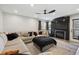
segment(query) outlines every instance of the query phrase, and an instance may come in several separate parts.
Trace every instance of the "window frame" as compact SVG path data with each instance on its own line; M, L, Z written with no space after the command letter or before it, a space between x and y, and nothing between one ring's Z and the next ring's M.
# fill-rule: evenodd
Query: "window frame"
M76 36L74 34L75 34L75 30L77 30L73 27L75 26L74 23L75 20L79 20L79 18L77 19L73 19L73 26L72 24L73 29L73 39L79 39L74 37Z

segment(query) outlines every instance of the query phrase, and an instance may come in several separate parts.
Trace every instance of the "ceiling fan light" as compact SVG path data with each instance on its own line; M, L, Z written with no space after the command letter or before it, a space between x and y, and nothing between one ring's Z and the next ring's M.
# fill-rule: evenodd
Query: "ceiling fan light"
M31 7L34 7L34 4L30 4Z

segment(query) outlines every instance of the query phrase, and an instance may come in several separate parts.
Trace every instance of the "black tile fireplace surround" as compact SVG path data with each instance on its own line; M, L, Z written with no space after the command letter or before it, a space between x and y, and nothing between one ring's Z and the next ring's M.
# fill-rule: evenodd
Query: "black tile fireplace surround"
M69 25L70 21L69 23L70 17L68 16L64 16L66 17L61 17L54 19L51 23L51 36L61 38L67 40L69 40Z
M65 30L55 29L54 36L57 37L64 39L66 39L66 31Z
M51 36L62 39L67 40L69 40L69 32L66 30L58 29L54 29L56 30L52 31L52 35Z

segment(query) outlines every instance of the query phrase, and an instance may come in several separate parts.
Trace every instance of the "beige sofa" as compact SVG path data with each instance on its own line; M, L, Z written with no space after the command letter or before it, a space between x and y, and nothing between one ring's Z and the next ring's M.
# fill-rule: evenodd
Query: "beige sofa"
M31 42L33 41L31 40L35 37L33 31L30 32L32 32L32 36L29 36L28 32L22 32L18 33L20 38L26 43ZM40 35L37 33L41 31L42 32L42 36L48 36L48 31L46 30L41 30L37 32L36 30L37 35Z
M27 47L21 39L20 37L17 38L11 41L8 41L6 35L2 33L0 33L0 54L1 52L1 51L6 50L12 50L19 49L19 53L25 54L29 54L27 55L31 54Z
M26 32L20 32L19 35L20 40L21 39L26 43L32 42L32 39L36 36L28 36L30 35Z
M0 33L0 54L2 51L9 50L13 50L18 49L19 51L19 53L31 55L31 53L23 41L24 39L26 43L27 42L31 42L32 40L35 36L30 36L29 38L28 34L24 33L20 33L23 35L21 37L19 33L18 32L19 36L19 37L13 40L9 41L8 40L5 34L4 33ZM45 35L44 33L43 35ZM26 34L26 35L25 36L25 34Z

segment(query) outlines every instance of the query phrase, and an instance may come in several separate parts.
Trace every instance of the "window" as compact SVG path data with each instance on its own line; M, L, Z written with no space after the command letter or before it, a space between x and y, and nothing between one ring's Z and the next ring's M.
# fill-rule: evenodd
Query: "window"
M73 38L76 39L78 38L79 34L79 19L74 19L73 22Z

